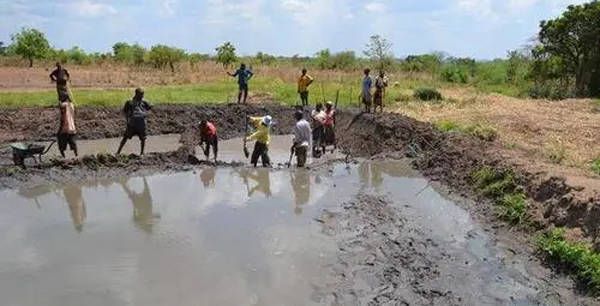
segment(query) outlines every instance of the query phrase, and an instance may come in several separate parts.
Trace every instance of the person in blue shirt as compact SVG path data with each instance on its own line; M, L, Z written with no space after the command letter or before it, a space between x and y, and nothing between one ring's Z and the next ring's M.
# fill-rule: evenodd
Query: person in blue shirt
M240 66L241 67L234 72L236 73L229 73L228 71L228 75L232 77L238 77L239 92L238 95L238 102L239 104L242 100L242 94L243 96L243 103L245 104L247 99L248 91L248 81L252 78L253 74L251 70L247 69L246 70L246 65L242 63Z

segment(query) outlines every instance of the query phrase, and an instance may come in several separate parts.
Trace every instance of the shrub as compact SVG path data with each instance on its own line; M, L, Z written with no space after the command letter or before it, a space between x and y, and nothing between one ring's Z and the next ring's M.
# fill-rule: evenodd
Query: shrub
M577 277L581 281L596 293L600 292L600 254L596 253L588 246L584 244L571 242L565 239L565 231L562 229L555 229L538 237L537 241L537 245L540 251L550 259L555 261L559 264L568 268L568 271L572 271Z
M599 175L600 175L600 157L598 158L597 158L593 161L592 162L591 170L595 173Z
M484 166L471 174L471 178L475 186L475 188L485 196L491 197L495 199L501 198L507 194L511 194L516 190L517 186L515 177L512 171L508 170L498 170L488 166Z
M561 164L564 160L566 157L566 149L564 145L560 139L556 139L551 142L545 146L544 151L545 149L545 154L549 160L553 163L557 164Z
M523 222L525 218L526 208L527 208L526 199L525 195L522 193L506 194L498 201L499 207L499 214L501 218L508 222L512 224L519 224Z
M465 132L482 140L487 141L494 141L497 137L497 131L493 127L481 125L480 124L476 124L474 125L470 125L465 128Z
M468 72L464 69L456 65L449 65L445 67L444 67L441 73L441 77L444 81L452 83L460 83L464 84L468 82Z
M439 101L443 99L443 98L440 92L435 89L431 88L417 88L414 93L414 97L422 101Z
M441 120L435 123L435 127L439 130L445 132L449 132L459 130L459 126L456 122L449 120Z

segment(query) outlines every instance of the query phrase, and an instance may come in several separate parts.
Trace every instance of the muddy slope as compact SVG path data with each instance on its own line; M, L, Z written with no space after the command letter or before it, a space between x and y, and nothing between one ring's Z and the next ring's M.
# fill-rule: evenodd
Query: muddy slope
M595 190L583 190L579 187L567 185L563 178L550 176L540 173L530 173L520 166L500 157L497 153L500 144L481 141L465 135L441 133L428 124L398 114L358 115L347 114L341 118L338 131L340 146L356 155L365 156L393 156L404 155L415 158L414 164L423 174L435 181L440 181L462 195L478 196L472 187L471 173L484 165L500 169L512 169L517 175L520 184L530 199L530 218L534 225L539 229L555 226L567 227L580 238L586 238L600 246L597 240L600 229L600 186ZM494 207L487 201L479 201L478 206L472 208L490 217L494 213Z

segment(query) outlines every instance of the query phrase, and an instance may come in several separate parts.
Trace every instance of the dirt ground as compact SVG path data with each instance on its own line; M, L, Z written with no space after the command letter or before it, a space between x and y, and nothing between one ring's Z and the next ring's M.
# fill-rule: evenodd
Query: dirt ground
M411 157L416 168L429 179L449 187L453 193L470 198L478 198L470 180L470 174L484 164L500 168L509 167L515 170L520 183L530 199L530 217L536 228L521 228L526 234L534 234L536 230L564 225L581 238L596 242L600 227L600 189L595 185L574 185L563 176L548 169L543 173L531 170L532 168L504 155L504 145L499 142L487 142L465 135L439 132L431 124L394 113L378 114L360 114L350 110L339 112L337 133L340 149L354 157L379 158L396 158ZM117 158L109 155L86 157L79 161L50 161L40 166L21 170L9 165L8 151L4 150L0 178L0 185L5 188L33 182L61 181L71 177L80 179L102 175L124 175L146 171L174 171L192 169L202 163L190 156L189 146L194 144L194 124L207 115L216 121L221 137L228 138L242 135L244 130L244 114L270 114L279 122L274 129L275 134L288 134L293 122L293 109L276 105L250 106L231 105L225 106L193 106L187 105L167 106L157 106L149 117L149 134L181 133L184 145L178 152L150 154L141 158L133 156ZM56 110L47 108L30 108L21 110L0 110L0 143L24 140L48 140L52 138L56 127ZM104 108L81 108L76 111L80 137L90 139L119 136L123 131L124 123L118 109ZM467 207L471 212L498 228L505 227L494 217L495 209L487 200L482 199ZM438 301L450 304L461 304L453 294L431 291ZM428 276L418 271L413 271L415 279ZM370 203L371 199L358 197L358 203ZM385 215L376 222L384 222L389 216Z

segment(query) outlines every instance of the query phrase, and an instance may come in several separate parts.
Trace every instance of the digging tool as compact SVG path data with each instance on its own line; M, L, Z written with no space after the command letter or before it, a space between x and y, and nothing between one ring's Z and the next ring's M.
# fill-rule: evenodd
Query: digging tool
M336 92L336 96L335 101L334 108L337 109L338 105L339 96L340 92L339 88Z
M248 151L246 138L248 133L248 116L246 112L245 115L245 130L243 144L243 152L245 157L248 158L249 156L249 151Z
M289 160L287 164L287 167L290 168L291 166L292 161L295 151L295 145L292 145L291 149L290 150L290 155Z

